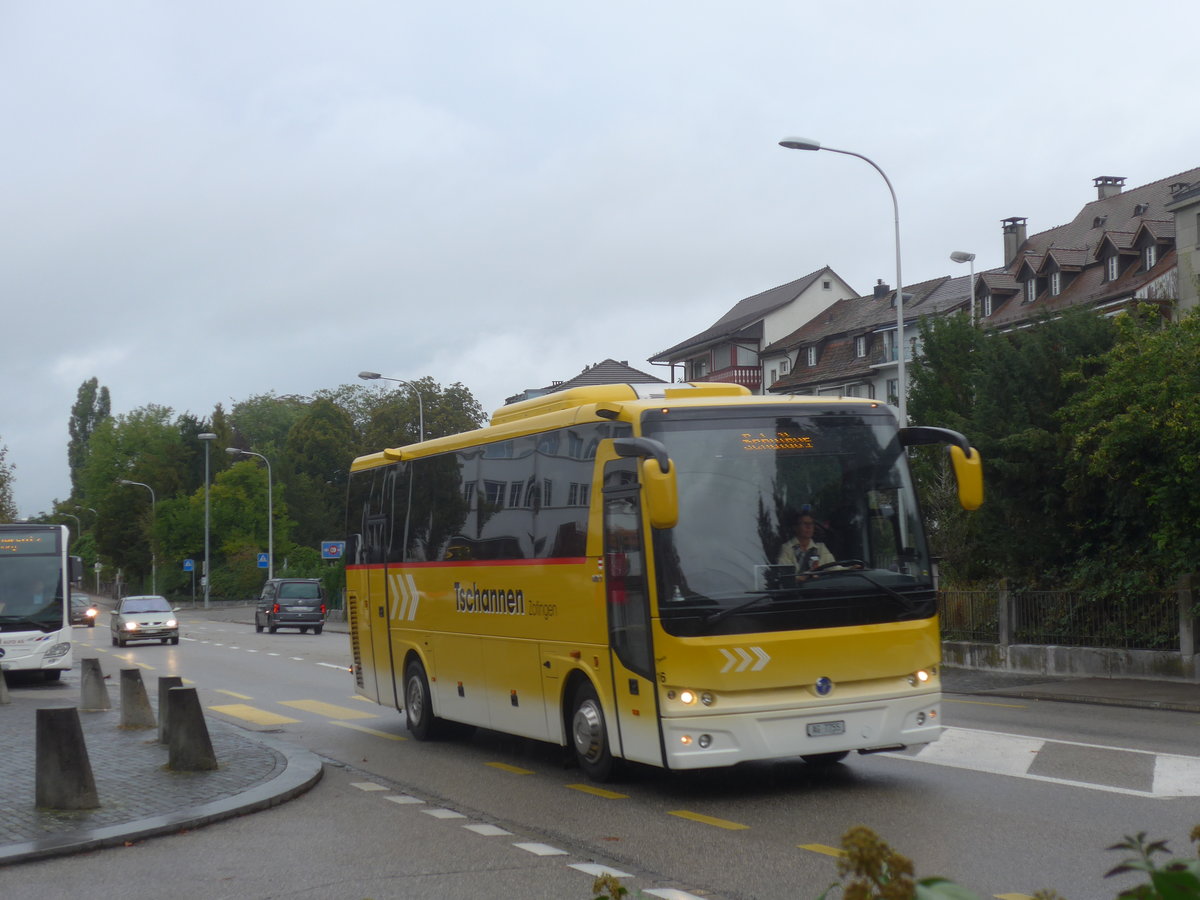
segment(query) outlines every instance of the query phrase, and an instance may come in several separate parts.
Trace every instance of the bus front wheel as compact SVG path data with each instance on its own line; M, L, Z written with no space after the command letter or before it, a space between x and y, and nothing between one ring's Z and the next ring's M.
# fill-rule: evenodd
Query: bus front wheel
M404 688L406 723L409 731L417 740L428 740L436 736L438 722L433 715L429 685L423 665L419 660L412 660L405 669Z
M590 682L584 682L576 691L572 706L571 731L574 752L580 767L589 778L595 781L607 781L612 774L614 763L608 743L604 713L595 690Z

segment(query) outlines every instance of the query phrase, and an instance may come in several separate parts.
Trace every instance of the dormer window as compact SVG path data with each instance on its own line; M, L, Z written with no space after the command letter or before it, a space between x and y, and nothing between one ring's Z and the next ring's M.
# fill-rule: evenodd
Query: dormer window
M1134 217L1144 216L1148 212L1149 206L1145 203L1140 203L1135 205L1134 212Z
M1114 253L1108 256L1105 261L1106 281L1115 281L1119 274L1119 260L1118 255Z
M982 296L982 317L990 317L993 312L993 299L990 293Z
M1157 247L1154 243L1144 247L1143 256L1144 269L1148 271L1153 268L1157 261Z
M779 366L779 371L781 375L786 375L789 371L789 361L786 357L780 361Z
M1056 271L1051 274L1049 279L1051 296L1056 296L1061 293L1062 287L1062 274L1060 271Z
M817 357L817 350L815 345L805 348L805 357L807 366L812 367L816 365Z
M1037 281L1036 277L1031 277L1025 281L1025 302L1030 303L1035 302L1037 295Z
M864 336L857 336L854 343L855 351L855 357L860 359L867 357L867 338Z

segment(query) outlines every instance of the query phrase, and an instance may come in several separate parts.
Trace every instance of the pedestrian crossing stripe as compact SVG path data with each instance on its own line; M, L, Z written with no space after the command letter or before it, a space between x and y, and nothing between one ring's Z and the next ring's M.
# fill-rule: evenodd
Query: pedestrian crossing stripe
M314 700L296 700L294 701L283 701L280 705L316 714L329 719L344 720L370 718L378 718L378 713L358 710Z
M209 710L240 719L259 725L273 725L296 724L299 720L280 715L245 704L210 705Z
M1095 744L1039 738L992 731L949 727L945 729L939 740L914 750L887 753L881 755L926 763L1147 798L1164 798L1200 796L1200 758ZM1063 778L1049 773L1067 770L1082 777Z

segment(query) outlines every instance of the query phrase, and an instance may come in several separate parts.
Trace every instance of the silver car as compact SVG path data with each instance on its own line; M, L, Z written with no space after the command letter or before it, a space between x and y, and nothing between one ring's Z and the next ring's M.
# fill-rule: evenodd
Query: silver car
M123 647L131 641L158 640L163 643L179 644L178 620L175 615L175 611L164 597L156 595L136 595L123 598L112 611L110 625L113 645Z

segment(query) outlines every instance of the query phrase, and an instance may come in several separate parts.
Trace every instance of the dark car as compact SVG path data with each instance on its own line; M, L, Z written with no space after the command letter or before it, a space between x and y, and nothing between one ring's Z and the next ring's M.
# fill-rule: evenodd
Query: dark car
M83 625L94 628L99 611L88 595L72 591L71 594L70 625Z
M255 630L261 633L265 627L272 634L282 627L297 627L303 634L311 628L314 634L322 634L326 612L325 595L322 583L318 579L280 578L267 581L258 600L255 615Z

